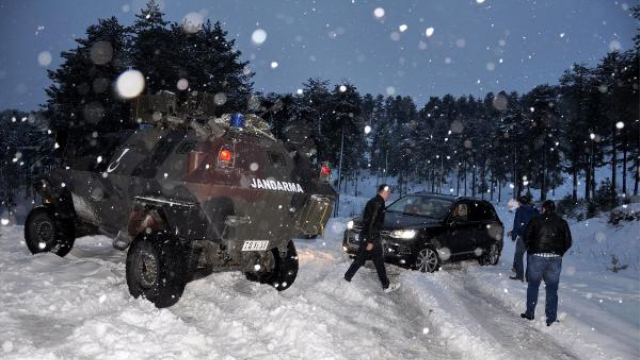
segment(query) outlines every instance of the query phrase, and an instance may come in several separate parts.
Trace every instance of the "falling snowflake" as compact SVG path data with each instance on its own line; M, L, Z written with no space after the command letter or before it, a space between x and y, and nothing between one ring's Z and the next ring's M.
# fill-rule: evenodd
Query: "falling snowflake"
M263 29L256 29L252 34L251 39L253 44L257 46L261 45L266 41L267 37L267 32Z
M46 67L50 64L52 60L52 56L50 52L48 51L42 51L38 56L38 62L40 66L45 67Z
M434 28L432 27L430 27L426 29L425 33L427 37L431 37L432 36L434 32Z
M125 99L129 99L137 97L143 90L145 86L145 82L143 74L137 70L132 69L124 72L119 76L116 82L116 88L118 93L121 97Z

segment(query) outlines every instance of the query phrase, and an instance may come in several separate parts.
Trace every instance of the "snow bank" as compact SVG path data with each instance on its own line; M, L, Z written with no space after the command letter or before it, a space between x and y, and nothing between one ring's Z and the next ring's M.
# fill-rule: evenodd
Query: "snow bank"
M252 359L507 359L524 358L547 359L633 359L639 356L640 330L638 265L614 273L606 269L607 257L597 255L607 243L606 252L620 254L621 261L635 261L638 253L637 231L628 223L618 226L607 224L604 217L585 223L572 224L577 247L566 257L561 287L561 325L546 328L540 319L532 324L518 318L524 304L525 284L508 280L513 246L508 242L499 267L479 267L475 261L449 265L436 274L423 274L388 265L391 280L402 283L401 290L385 295L370 264L363 268L349 284L342 279L350 261L340 248L347 217L330 220L325 236L314 240L295 240L301 263L299 277L290 289L280 293L270 287L248 282L238 273L215 274L188 284L182 300L172 308L159 310L145 300L130 298L124 278L125 254L112 249L109 239L97 236L78 239L75 247L65 259L50 254L30 255L23 242L22 226L0 226L0 359ZM512 216L505 208L498 208L507 229L511 226ZM365 204L367 197L354 197L351 202Z

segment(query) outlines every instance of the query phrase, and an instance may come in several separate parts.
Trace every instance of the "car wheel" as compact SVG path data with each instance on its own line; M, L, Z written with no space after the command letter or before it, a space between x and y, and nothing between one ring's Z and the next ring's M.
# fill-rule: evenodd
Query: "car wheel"
M494 266L498 264L500 256L500 251L498 245L494 242L489 248L484 250L482 255L480 256L479 261L480 265L487 266L485 265L490 265Z
M25 223L24 231L25 241L31 253L34 254L45 252L50 252L62 257L68 254L71 250L75 240L73 224L69 220L65 220L57 218L52 208L45 207L35 207L29 214Z
M126 278L130 294L135 298L142 296L153 303L159 308L169 307L178 302L189 279L188 263L186 247L178 239L158 233L139 235L133 242L127 254L126 265Z
M414 264L414 268L422 272L427 272L432 273L438 270L440 265L440 260L437 253L433 248L429 247L425 247L416 255L416 259Z

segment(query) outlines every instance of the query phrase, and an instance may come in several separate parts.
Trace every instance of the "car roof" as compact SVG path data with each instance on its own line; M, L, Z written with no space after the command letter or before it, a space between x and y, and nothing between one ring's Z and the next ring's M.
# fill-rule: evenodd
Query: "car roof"
M492 204L486 200L477 199L472 197L460 196L445 194L434 193L427 191L421 191L411 194L406 194L409 195L422 196L439 199L455 201L465 200L466 201L474 201Z

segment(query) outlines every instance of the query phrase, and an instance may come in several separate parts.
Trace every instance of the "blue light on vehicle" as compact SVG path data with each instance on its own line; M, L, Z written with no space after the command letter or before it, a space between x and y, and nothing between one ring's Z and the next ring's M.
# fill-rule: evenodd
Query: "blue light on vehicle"
M230 126L233 127L239 128L243 128L245 124L245 118L243 114L239 113L236 113L232 115L230 122Z

